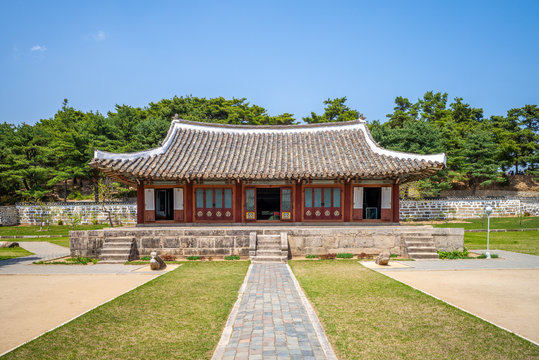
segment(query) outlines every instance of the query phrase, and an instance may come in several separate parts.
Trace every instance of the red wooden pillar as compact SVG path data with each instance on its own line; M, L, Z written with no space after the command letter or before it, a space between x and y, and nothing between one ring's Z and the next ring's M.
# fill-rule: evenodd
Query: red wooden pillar
M399 184L393 184L392 195L392 200L393 218L393 222L394 222L398 223L399 221L400 205L399 194Z
M243 222L243 218L242 207L243 197L242 184L241 182L237 182L235 186L234 197L233 205L234 207L234 222L239 223Z
M190 182L186 184L184 198L184 212L185 210L184 218L186 223L192 223L193 221L193 186L191 182Z
M350 215L352 204L352 200L351 202L352 196L352 187L351 182L345 182L344 187L344 191L343 212L343 218L344 222L350 222L351 220L351 213Z
M295 186L295 190L294 209L294 221L297 222L301 222L302 216L302 209L303 201L302 190L302 186L301 182L297 182Z
M145 207L144 190L144 186L142 182L137 185L137 224L143 224L144 222L144 211Z

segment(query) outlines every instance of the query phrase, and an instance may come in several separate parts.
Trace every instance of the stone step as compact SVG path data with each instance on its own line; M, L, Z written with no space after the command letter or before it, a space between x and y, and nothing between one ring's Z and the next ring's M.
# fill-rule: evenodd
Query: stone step
M407 247L433 247L434 245L432 241L420 242L415 241L413 242L406 242Z
M105 248L105 247L101 249L101 254L127 254L127 257L130 253L131 249L130 247L126 248L120 248L116 247L112 248Z
M437 253L414 253L408 252L409 257L413 259L439 259L439 257Z
M257 249L256 256L260 256L264 257L267 256L282 256L281 251L280 249L274 250L263 250Z
M100 259L99 257L100 262L103 261L108 261L112 260L112 261L116 260L117 261L121 261L125 262L128 261L129 254L117 253L114 253L110 254L101 254Z
M437 254L436 248L434 247L408 247L408 253L435 253Z
M110 243L106 242L103 244L103 248L117 247L124 248L131 248L132 244L131 242L116 242Z
M257 242L270 241L275 241L280 242L280 235L257 235Z
M402 238L406 241L431 241L434 239L430 236L402 236Z
M135 238L133 237L113 237L115 238L110 237L106 237L104 241L104 243L131 243L133 242Z
M287 261L286 260L284 257L280 256L255 256L253 260L253 262L257 263L266 262L282 263Z
M257 249L280 249L281 245L280 243L269 244L265 243L266 244L257 244Z

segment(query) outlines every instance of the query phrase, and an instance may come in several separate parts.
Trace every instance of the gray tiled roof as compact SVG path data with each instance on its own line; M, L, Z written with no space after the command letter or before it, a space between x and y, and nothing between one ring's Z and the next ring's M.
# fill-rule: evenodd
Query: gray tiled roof
M404 181L427 176L441 170L445 164L445 154L419 155L392 151L381 148L372 139L364 120L336 123L281 126L244 126L201 123L182 120L174 120L161 147L137 153L119 154L96 151L90 166L102 170L108 175L125 182L133 183L135 179L187 180L200 179L212 180L227 179L273 179L400 178Z

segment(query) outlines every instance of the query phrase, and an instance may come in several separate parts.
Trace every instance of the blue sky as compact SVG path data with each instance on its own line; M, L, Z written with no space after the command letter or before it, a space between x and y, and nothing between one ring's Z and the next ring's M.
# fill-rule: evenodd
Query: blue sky
M214 1L65 1L12 1L0 0L0 122L31 123L52 116L66 97L75 108L106 113L117 104L144 106L152 101L189 94L202 97L245 97L251 102L265 107L271 115L289 112L300 118L313 111L322 112L323 99L348 96L350 106L365 114L368 120L383 119L392 110L395 96L404 96L414 101L429 90L448 92L450 99L458 96L474 106L483 108L486 115L504 114L507 109L539 102L539 1Z

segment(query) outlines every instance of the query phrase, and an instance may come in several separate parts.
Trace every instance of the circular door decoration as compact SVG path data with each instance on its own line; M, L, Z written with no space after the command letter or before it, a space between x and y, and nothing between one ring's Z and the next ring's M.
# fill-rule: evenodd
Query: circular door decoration
M212 216L212 212L211 211L207 211L206 216L207 214L207 218L208 217Z
M316 216L320 216L321 214L322 213L318 210L316 210L315 214Z
M335 216L339 216L340 214L341 213L337 210L335 210L334 215Z
M324 213L325 216L330 216L330 211L328 210L327 209Z
M311 216L312 214L310 210L307 210L306 212L306 216Z
M198 211L197 214L198 217L202 217L203 216L203 212L202 211Z
M225 215L226 217L230 217L231 216L231 212L230 211L226 211Z
M219 211L217 211L216 214L217 217L221 217L222 213Z

